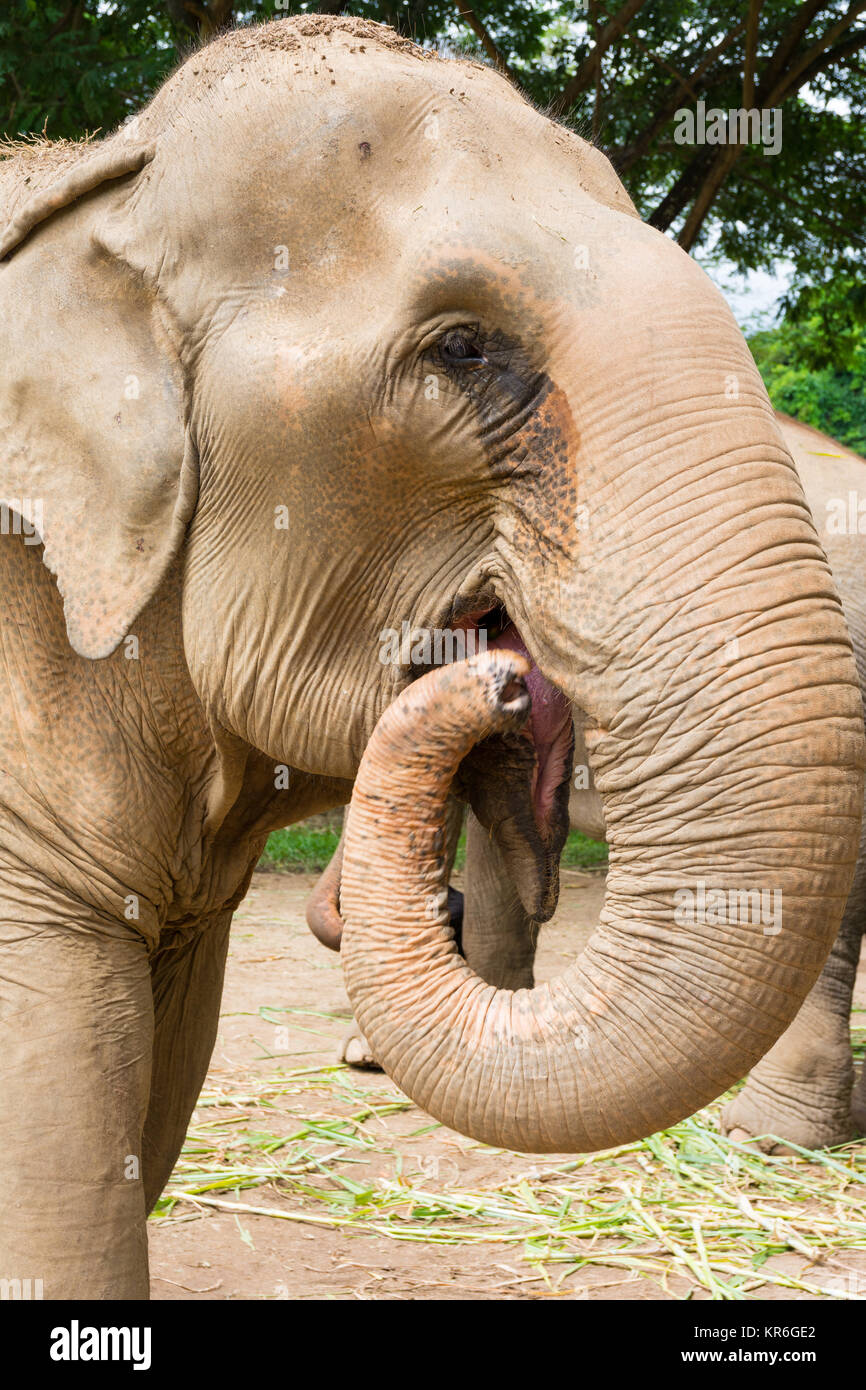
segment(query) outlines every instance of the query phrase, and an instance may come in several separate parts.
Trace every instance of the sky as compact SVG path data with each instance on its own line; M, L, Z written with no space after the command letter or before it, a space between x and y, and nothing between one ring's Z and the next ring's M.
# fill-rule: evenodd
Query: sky
M706 264L699 254L695 258L701 263L706 272L723 293L742 328L754 329L773 326L776 320L775 304L788 288L792 267L781 265L773 275L764 271L754 271L745 276L739 275L730 264Z

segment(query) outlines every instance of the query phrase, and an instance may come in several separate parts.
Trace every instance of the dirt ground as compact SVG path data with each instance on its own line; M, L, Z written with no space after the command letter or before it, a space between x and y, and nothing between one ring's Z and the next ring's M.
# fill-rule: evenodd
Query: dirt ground
M302 913L315 877L259 871L234 923L219 1038L186 1151L169 1190L190 1189L201 1174L242 1162L259 1185L234 1188L229 1174L222 1189L211 1186L196 1199L185 1198L149 1223L153 1299L160 1300L231 1299L612 1299L710 1297L679 1260L666 1260L662 1244L657 1275L624 1267L622 1260L574 1267L547 1264L506 1228L490 1227L490 1236L442 1243L443 1220L417 1225L413 1238L399 1238L386 1217L352 1221L352 1182L363 1192L389 1182L446 1194L486 1192L528 1172L534 1181L561 1178L555 1157L522 1156L486 1148L433 1123L380 1074L350 1072L334 1066L337 1044L351 1016L337 957L320 947L307 930ZM866 1297L866 1223L860 1249L833 1248L816 1259L786 1247L784 1235L764 1267L803 1281L805 1287L781 1287L755 1278L759 1298ZM537 973L542 980L560 972L584 945L597 920L603 893L603 874L565 871L560 907L553 922L542 931ZM585 1159L568 1174L594 1212L605 1189L623 1185ZM281 1166L294 1174L291 1187L268 1178ZM334 1171L350 1185L335 1200ZM866 977L861 969L858 1002L866 1004ZM650 1162L639 1153L636 1160L648 1171Z

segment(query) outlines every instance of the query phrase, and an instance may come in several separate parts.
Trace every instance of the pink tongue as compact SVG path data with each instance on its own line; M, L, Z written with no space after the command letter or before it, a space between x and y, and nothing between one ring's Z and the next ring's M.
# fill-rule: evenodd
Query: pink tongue
M540 828L544 828L552 810L554 795L564 776L571 740L572 714L570 702L548 682L533 662L516 627L511 623L500 635L488 642L488 649L505 649L518 652L530 661L531 667L526 682L532 701L532 712L525 731L534 743L537 761L532 787L533 807Z

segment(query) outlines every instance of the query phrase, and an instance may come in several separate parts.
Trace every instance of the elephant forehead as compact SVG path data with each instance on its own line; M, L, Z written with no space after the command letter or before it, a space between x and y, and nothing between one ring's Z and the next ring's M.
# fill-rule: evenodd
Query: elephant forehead
M348 34L337 32L328 43L287 51L270 48L246 50L222 74L202 71L195 86L178 87L173 115L159 142L142 214L149 198L155 211L172 205L172 236L183 236L187 253L198 251L214 268L223 247L233 261L270 262L283 244L299 264L321 268L352 247L370 258L429 230L430 219L457 229L468 216L491 223L517 217L523 207L542 207L555 216L555 206L582 194L629 212L631 204L605 159L576 137L542 117L498 75L477 65L440 60L427 61L382 47L360 50ZM210 61L207 50L186 64Z

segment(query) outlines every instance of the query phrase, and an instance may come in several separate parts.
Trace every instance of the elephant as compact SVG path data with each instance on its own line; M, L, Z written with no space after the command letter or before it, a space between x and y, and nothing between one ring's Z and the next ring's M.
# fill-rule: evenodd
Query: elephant
M856 670L838 596L794 468L744 340L722 298L692 259L641 219L603 154L532 107L498 71L422 50L385 28L357 18L307 15L228 32L186 58L141 112L101 140L8 147L0 164L0 1064L0 1273L42 1279L46 1298L144 1299L148 1293L146 1217L175 1164L215 1040L230 921L270 831L351 799L342 891L353 997L375 1040L393 1007L415 1020L415 995L432 998L412 932L402 983L363 927L357 845L375 787L359 812L358 768L382 716L435 686L448 738L424 737L408 776L449 777L458 733L460 787L481 817L497 806L497 845L535 916L551 914L567 824L572 708L581 709L615 864L585 986L489 998L490 1035L459 1027L465 992L491 988L447 966L437 1022L418 1025L394 1065L413 1098L481 1137L530 1149L591 1149L659 1128L718 1094L769 1050L814 984L839 927L858 853L865 747ZM769 936L751 919L720 928L674 922L674 897L701 879L783 895L784 930ZM423 841L440 876L445 830L408 823L410 880L385 885L446 946L437 891L418 900L414 865ZM466 659L437 666L445 640ZM522 649L481 652L499 634ZM380 974L382 1015L370 1004Z
M866 823L864 819L857 868L839 933L819 978L790 1027L754 1067L746 1085L724 1109L723 1125L738 1141L756 1139L765 1150L783 1149L786 1141L808 1149L830 1148L866 1133L866 1069L855 1088L849 1029L852 995L866 921ZM866 689L866 520L860 530L859 499L866 501L866 462L834 439L777 412L780 431L793 458L842 599L865 702ZM449 886L449 915L462 955L486 983L513 990L533 988L538 926L509 877L494 838L470 810L467 817L466 900ZM596 840L605 838L604 806L593 780L581 720L574 725L574 776L569 801L569 826ZM308 903L308 924L323 943L339 951L342 932L339 895L342 843ZM358 1069L380 1069L365 1037L355 1025L343 1040L339 1057ZM452 802L446 865L450 873L463 816L461 804Z

